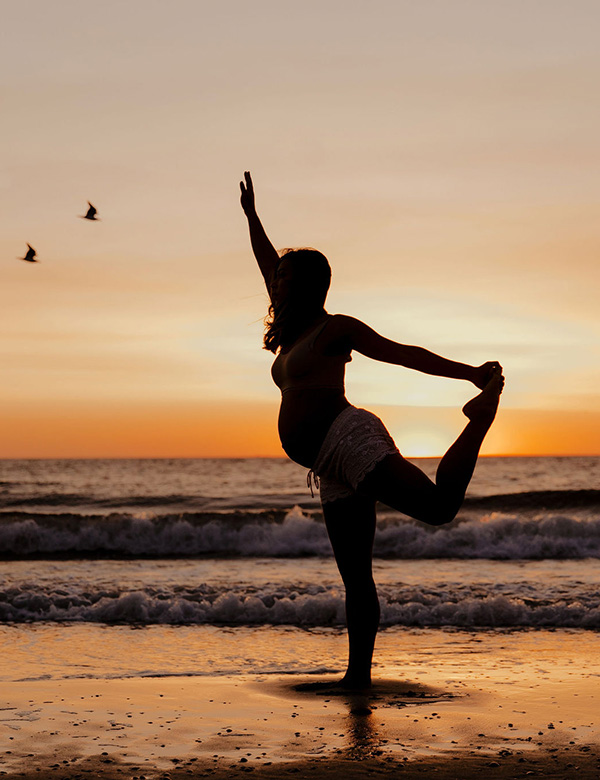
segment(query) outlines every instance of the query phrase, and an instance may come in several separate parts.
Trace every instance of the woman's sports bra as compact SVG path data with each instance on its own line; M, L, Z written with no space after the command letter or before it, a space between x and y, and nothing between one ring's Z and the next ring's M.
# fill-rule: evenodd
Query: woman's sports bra
M294 389L337 389L344 392L344 386L345 364L353 360L350 353L335 355L325 355L315 350L315 342L331 319L331 314L326 320L318 325L304 337L296 341L287 352L280 351L272 365L271 374L275 383L280 389L282 393Z

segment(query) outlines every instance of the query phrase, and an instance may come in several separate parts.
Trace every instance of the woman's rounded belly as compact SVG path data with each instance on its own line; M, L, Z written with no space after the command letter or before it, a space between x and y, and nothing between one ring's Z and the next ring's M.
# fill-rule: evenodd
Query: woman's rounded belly
M350 405L342 390L311 388L296 388L287 390L282 396L278 425L281 444L287 455L294 461L307 468L312 468L325 437L332 423L341 412Z

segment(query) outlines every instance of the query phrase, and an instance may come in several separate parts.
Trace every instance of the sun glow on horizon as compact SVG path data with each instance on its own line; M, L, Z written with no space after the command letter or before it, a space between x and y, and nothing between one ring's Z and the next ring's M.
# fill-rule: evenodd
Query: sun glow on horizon
M334 0L327 4L193 3L108 2L98 7L34 1L12 4L1 54L6 163L0 173L1 316L0 457L278 457L277 392L268 373L273 357L261 350L262 320L267 311L267 294L250 248L238 183L245 169L253 173L260 217L274 246L315 246L331 260L334 278L326 309L357 317L390 339L473 365L499 359L506 372L506 393L481 454L600 454L600 326L597 300L600 272L598 143L600 119L593 100L600 70L600 5L586 1L577 15L567 3L507 0L503 4L388 2L371 7ZM355 356L346 373L349 401L378 413L406 455L431 458L445 452L466 424L460 410L474 388ZM97 225L80 219L88 197L98 210ZM40 263L21 263L27 241L36 249Z
M406 457L410 458L431 457L441 457L451 444L446 433L433 427L419 426L410 426L405 429L399 427L391 431L393 437L402 454Z

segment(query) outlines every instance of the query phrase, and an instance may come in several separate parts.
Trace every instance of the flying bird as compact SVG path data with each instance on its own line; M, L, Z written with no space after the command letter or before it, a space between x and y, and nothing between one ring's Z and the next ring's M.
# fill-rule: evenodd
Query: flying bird
M89 207L85 215L77 215L81 217L81 218L89 220L98 221L100 218L96 217L97 209L88 201L88 205Z
M36 250L27 242L28 249L24 257L17 258L29 262L39 262L39 260L36 260Z

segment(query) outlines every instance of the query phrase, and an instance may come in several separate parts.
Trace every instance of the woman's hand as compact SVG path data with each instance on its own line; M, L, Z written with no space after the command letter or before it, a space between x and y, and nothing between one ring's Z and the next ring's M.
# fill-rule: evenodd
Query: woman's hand
M248 217L256 215L254 190L250 172L246 171L244 175L245 182L240 182L241 196L241 205L246 216Z
M502 367L498 361L491 361L485 363L480 366L473 369L473 377L471 381L480 389L483 389L488 383L495 372L502 372Z
M244 174L244 181L240 181L241 199L241 204L248 221L251 245L269 293L274 273L279 261L279 256L268 237L256 212L253 184L250 174L247 170Z

